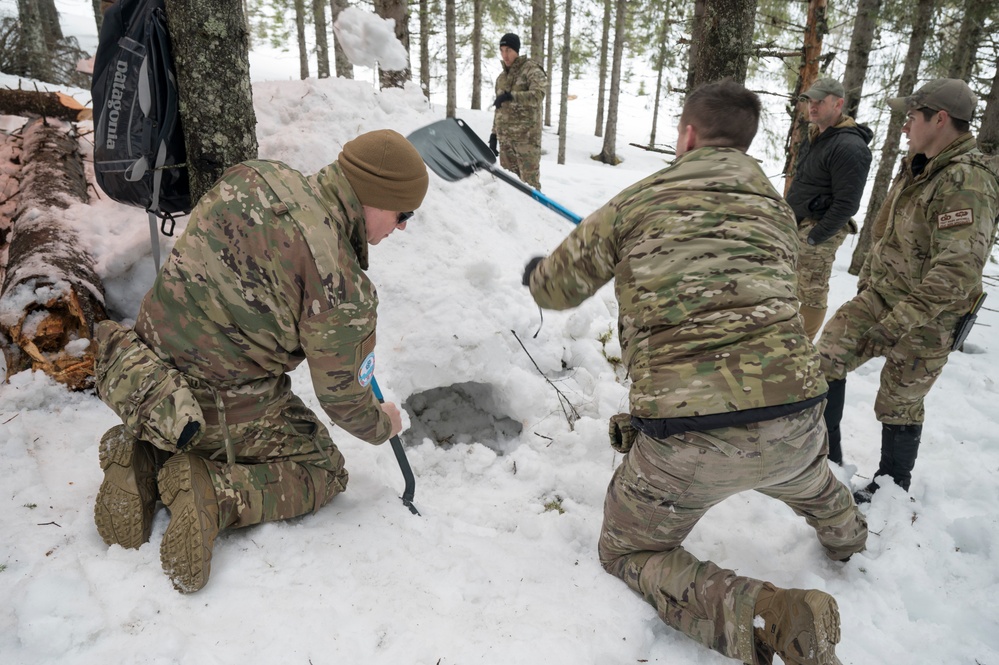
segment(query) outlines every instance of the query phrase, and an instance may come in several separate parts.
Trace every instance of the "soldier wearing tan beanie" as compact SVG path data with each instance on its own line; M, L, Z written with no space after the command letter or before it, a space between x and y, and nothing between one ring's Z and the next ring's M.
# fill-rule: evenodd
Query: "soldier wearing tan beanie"
M365 133L346 143L338 157L338 163L362 205L379 209L400 212L410 212L419 207L427 191L429 179L423 160L410 142L400 134L392 130L385 129Z

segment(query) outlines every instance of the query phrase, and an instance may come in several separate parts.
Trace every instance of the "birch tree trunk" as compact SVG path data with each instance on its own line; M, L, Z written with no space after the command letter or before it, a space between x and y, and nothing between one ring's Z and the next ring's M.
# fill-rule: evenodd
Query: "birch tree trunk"
M327 33L327 25L325 13L325 4L326 0L313 0L313 19L315 27L316 39L317 67L317 77L321 79L330 77L330 66Z
M353 79L353 66L334 34L334 50L336 73L338 77L349 79ZM346 0L331 0L331 24L335 23L339 17L340 13L350 5ZM426 1L427 0L421 0L421 8Z
M192 201L197 201L231 165L257 157L256 123L250 83L248 53L248 34L240 0L166 0L166 9L179 90L179 107L184 136Z
M845 70L843 85L846 94L843 111L844 115L856 118L866 77L876 27L881 6L882 0L859 0Z
M904 113L892 111L869 203L848 271L852 275L859 275L873 242L873 232L874 221L883 203L894 172L899 150L901 128L904 123ZM898 96L907 96L913 92L918 74L919 64L924 50L926 39L933 27L933 13L937 0L918 0L912 23L912 32L899 83Z
M621 161L616 154L616 131L618 115L618 106L620 91L620 78L623 55L624 40L627 17L627 0L616 0L615 31L607 121L602 149L595 159L606 164L617 165Z
M818 78L823 36L829 32L825 14L827 5L826 0L810 0L808 9L802 54L802 59L796 84L792 94L790 107L791 123L786 144L786 159L783 171L785 175L784 194L786 196L793 178L793 172L802 143L807 139L808 118L807 109L807 102L800 101L800 97Z
M7 267L0 292L0 335L7 366L7 377L27 369L42 370L71 389L86 389L92 384L94 349L91 342L94 323L106 318L103 287L94 269L93 259L80 249L82 245L75 231L63 223L63 211L74 201L86 202L87 185L75 131L40 118L29 122L23 130L22 166L17 209L13 217Z
M603 137L608 58L611 17L613 5L612 0L603 0L604 10L602 25L602 33L600 49L599 70L598 74L599 84L596 114L595 131L595 136Z
M565 0L565 19L563 33L563 42L561 88L559 111L558 138L559 138L557 160L557 164L565 164L566 135L567 123L567 110L571 55L571 34L572 0Z

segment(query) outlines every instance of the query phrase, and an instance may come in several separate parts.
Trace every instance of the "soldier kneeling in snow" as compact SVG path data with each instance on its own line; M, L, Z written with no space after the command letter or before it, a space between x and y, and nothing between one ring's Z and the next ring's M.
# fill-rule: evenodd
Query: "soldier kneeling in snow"
M380 405L372 391L377 295L366 275L369 244L377 244L406 222L427 194L428 176L420 155L404 137L388 129L363 134L345 144L337 160L309 178L279 162L251 161L232 166L194 208L189 224L141 305L133 331L109 321L98 325L97 389L101 397L124 421L102 437L99 459L105 475L96 499L95 522L104 542L135 549L149 539L157 498L169 508L172 517L161 542L161 562L175 587L184 594L202 589L208 580L214 543L219 530L290 518L318 510L345 489L348 477L342 455L315 414L292 392L288 373L307 358L317 398L332 421L358 438L378 445L401 431L401 417L395 404Z

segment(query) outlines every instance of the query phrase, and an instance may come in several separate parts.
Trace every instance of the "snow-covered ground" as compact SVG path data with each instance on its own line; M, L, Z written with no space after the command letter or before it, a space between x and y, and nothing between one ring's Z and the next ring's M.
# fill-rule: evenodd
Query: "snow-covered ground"
M545 314L544 325L520 280L525 260L553 249L572 225L513 188L484 174L456 183L433 178L426 201L405 231L372 249L370 275L380 295L377 375L386 398L421 410L405 414L407 454L416 476L417 518L401 504L402 478L389 446L371 447L333 428L351 475L348 490L316 515L221 534L208 587L188 597L175 592L160 569L158 548L169 514L159 511L150 542L137 551L104 546L93 525L92 506L102 476L96 456L99 437L117 418L92 394L70 393L41 374L20 373L0 391L0 664L125 663L571 664L648 663L699 665L731 663L664 626L652 608L598 566L596 551L605 487L621 457L607 445L606 418L627 408L627 390L606 357L620 354L616 339L616 304L609 286L574 312ZM910 496L891 486L880 491L867 511L871 532L868 549L845 564L827 562L810 529L785 506L756 494L740 495L714 508L694 530L685 546L700 557L785 587L814 587L836 595L843 619L843 664L999 664L999 500L995 324L999 315L986 310L969 338L968 353L954 354L928 399L924 440ZM267 82L255 74L254 97L261 157L280 160L309 173L335 159L343 143L364 131L388 127L404 134L443 117L443 105L429 105L416 89L374 91L370 79ZM556 165L557 136L546 127L541 173L545 194L583 216L631 183L665 166L662 156L627 146L648 132L644 104L626 100L618 145L625 163L613 168L590 160L602 142L591 135L592 112L581 82L565 165ZM110 311L130 321L154 277L144 213L96 197L67 211L104 279ZM843 425L847 470L836 470L842 480L864 485L878 462L880 430L872 409L881 363L876 360L850 376ZM836 260L829 311L852 296L856 281L846 271L853 245L848 242ZM534 362L582 414L572 427L564 418L558 397ZM489 112L461 110L459 114L484 138L492 121ZM306 370L294 373L295 389L320 414ZM663 114L660 133L671 141L674 117Z

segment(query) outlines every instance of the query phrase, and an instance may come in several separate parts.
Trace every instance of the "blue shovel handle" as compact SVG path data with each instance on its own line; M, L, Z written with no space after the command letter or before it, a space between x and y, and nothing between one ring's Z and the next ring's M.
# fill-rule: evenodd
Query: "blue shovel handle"
M413 503L415 491L415 479L411 468L405 453L402 443L398 436L392 436L390 442L405 481L405 487L401 498L403 502L414 515L421 515ZM384 398L376 380L372 376L371 386L376 397L380 403L384 403Z

